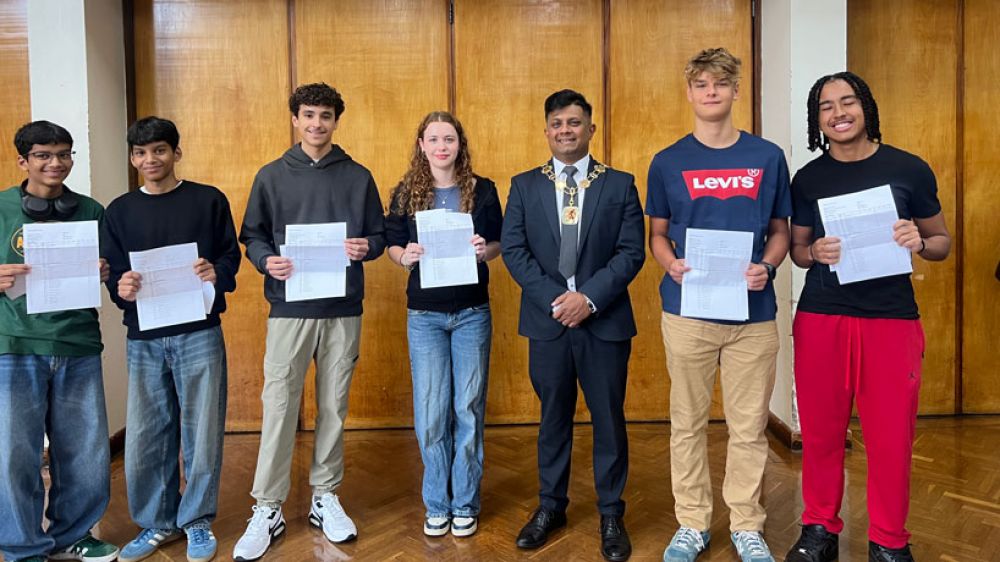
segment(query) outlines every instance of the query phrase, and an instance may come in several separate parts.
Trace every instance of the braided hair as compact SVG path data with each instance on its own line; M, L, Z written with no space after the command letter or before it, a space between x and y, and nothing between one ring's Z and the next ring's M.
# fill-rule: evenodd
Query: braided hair
M813 151L819 147L823 152L829 151L829 140L822 134L819 124L819 108L820 94L824 85L837 80L841 80L847 83L854 91L861 104L865 121L865 126L868 140L877 143L881 143L882 137L880 130L878 108L874 98L866 82L854 73L847 71L824 76L817 80L810 90L807 101L808 125L808 150Z

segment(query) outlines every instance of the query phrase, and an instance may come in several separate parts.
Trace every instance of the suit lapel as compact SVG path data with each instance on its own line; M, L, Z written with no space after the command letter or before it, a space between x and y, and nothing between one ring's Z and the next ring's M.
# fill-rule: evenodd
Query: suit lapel
M584 198L580 229L581 227L580 237L578 247L578 253L584 247L590 228L596 217L607 175L606 171L598 176L587 190ZM590 163L588 174L592 172L597 163L592 156Z
M533 190L539 199L538 203L551 229L556 247L558 247L561 241L560 226L558 219L558 210L556 201L554 184L539 169L534 183L536 189Z

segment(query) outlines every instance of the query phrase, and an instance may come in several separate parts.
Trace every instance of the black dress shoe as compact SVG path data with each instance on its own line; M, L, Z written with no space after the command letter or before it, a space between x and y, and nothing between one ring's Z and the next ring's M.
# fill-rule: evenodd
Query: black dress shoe
M873 542L869 540L869 562L915 562L910 550L909 545L896 549L886 547Z
M623 562L629 559L632 549L629 537L624 525L623 520L620 516L612 516L602 515L600 524L601 544L601 551L604 558L609 561L614 562Z
M800 538L792 547L786 556L786 562L834 562L838 556L838 534L829 533L822 525L814 524L812 525L803 525Z
M524 549L535 549L545 544L549 533L561 527L565 526L567 522L565 513L553 511L540 507L532 514L530 521L521 530L516 540L517 547Z

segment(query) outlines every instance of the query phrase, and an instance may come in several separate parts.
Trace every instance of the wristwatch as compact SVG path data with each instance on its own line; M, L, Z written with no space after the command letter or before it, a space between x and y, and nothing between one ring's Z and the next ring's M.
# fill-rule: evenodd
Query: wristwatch
M758 263L766 268L768 275L768 279L773 281L776 275L776 267L768 262L762 261Z
M591 314L595 314L597 313L597 309L596 305L592 302L590 298L585 296L586 301L590 312Z

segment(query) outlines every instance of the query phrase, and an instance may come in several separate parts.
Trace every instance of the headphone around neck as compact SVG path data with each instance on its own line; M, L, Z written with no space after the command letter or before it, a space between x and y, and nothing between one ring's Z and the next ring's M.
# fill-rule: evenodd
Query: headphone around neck
M21 209L24 214L35 221L40 221L58 220L62 221L70 219L75 213L79 205L79 197L64 185L63 192L58 198L48 199L33 195L26 190L27 180L20 185L21 195Z

